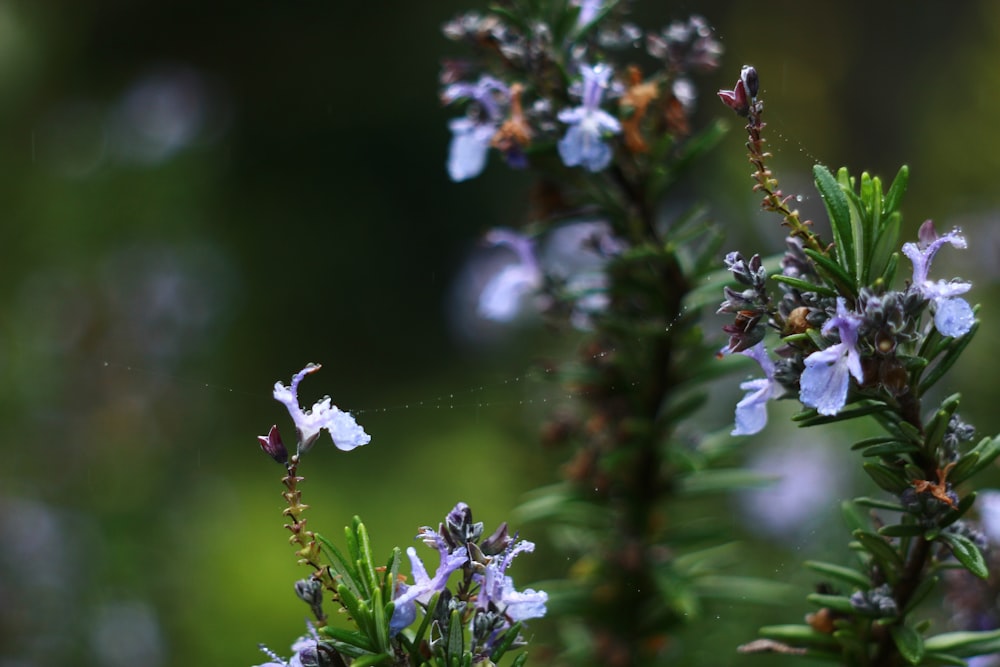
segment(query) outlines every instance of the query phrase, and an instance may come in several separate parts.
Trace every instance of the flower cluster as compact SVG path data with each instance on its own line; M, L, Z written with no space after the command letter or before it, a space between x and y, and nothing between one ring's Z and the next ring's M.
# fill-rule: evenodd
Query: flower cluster
M471 509L464 503L458 503L436 530L424 526L416 537L439 553L439 563L434 575L430 576L413 546L407 549L413 576L413 584L398 583L394 598L395 608L390 624L391 633L397 634L416 620L418 603L426 609L437 595L437 607L433 612L440 636L448 636L448 625L455 610L467 624L473 641L473 652L478 656L488 656L513 623L543 616L546 611L547 593L530 589L517 592L507 570L516 554L534 551L534 544L508 535L507 524L503 523L490 536L484 536L483 522L473 522ZM449 578L455 571L462 571L461 579L454 594L447 587ZM524 643L515 637L515 643Z
M489 231L484 240L489 245L511 251L510 261L500 266L485 282L479 294L476 310L480 317L499 322L510 322L525 310L567 315L571 324L579 330L591 330L593 318L604 312L608 304L606 265L625 249L625 244L613 234L610 225L603 221L577 221L549 230L543 238L529 236L511 229L500 228ZM527 299L535 297L530 309L524 307Z
M445 25L445 36L476 48L476 58L447 61L442 71L443 103L464 105L465 114L449 122L452 137L447 162L449 177L459 182L481 174L491 150L499 152L511 167L524 168L536 162L543 163L554 149L564 166L596 173L609 168L617 151L632 155L649 152L652 139L684 129L695 99L690 73L712 71L723 49L705 20L697 16L644 35L639 27L621 20L625 10L613 2L594 1L567 3L564 17L531 17L523 22L513 22L505 13L466 13ZM636 64L618 64L619 51L627 50L660 63L657 73L645 79Z
M317 624L307 623L309 632L292 645L292 656L288 661L261 645L271 661L257 667L305 667L348 664L347 657L365 656L366 664L482 664L526 643L520 635L521 622L546 614L547 593L531 590L518 591L506 571L517 554L534 550L534 544L508 535L506 522L485 538L482 522L473 522L471 509L463 502L456 505L436 531L425 526L416 537L439 552L439 563L432 577L412 546L406 550L412 569L412 584L397 574L401 559L400 549L395 549L387 567L376 567L365 525L357 517L347 530L348 550L346 555L319 534L307 529L299 484L305 480L298 473L302 455L312 447L323 429L329 432L337 448L347 451L369 443L370 437L349 413L342 412L325 396L308 411L300 408L297 385L320 367L311 363L293 377L290 387L276 382L273 397L285 405L297 429L298 447L290 457L276 425L257 440L265 454L286 467L283 495L289 506L283 511L299 563L313 568L311 577L295 582L295 594L307 604ZM347 633L327 626L326 595L347 612L359 630ZM428 618L418 631L408 630L417 618L418 604ZM449 578L458 571L462 574L454 592L448 588Z
M890 290L879 284L861 288L855 297L836 295L832 286L823 283L817 270L807 266L799 239L789 238L789 248L782 261L782 298L776 308L764 287L765 273L758 255L748 261L736 252L726 257L727 267L738 282L751 286L740 292L728 286L719 312L736 314L735 323L724 327L731 340L722 353L738 352L758 362L766 377L742 383L741 388L747 393L737 406L734 436L758 433L766 424L766 403L773 398L797 394L801 403L823 415L837 415L853 397L896 398L910 390L902 366L902 354L912 353L914 344L924 339L928 331L921 326L921 315L931 306L934 328L941 336L959 338L970 331L976 319L972 307L958 295L970 290L971 284L964 281L932 281L927 278L933 256L945 243L961 249L967 244L958 229L938 237L930 220L921 225L919 243L905 243L901 250L913 263L913 274L905 290ZM784 341L777 349L778 360L771 360L764 345L765 323L781 333Z
M891 499L861 497L842 505L851 533L851 547L862 557L859 569L814 560L806 566L853 588L846 595L825 583L808 599L822 608L807 618L808 625L760 629L766 639L744 646L743 651L809 654L814 650L848 665L925 664L932 655L952 664L963 662L956 657L994 652L1000 631L981 629L923 637L931 622L912 619L914 608L932 591L941 570L959 566L969 575L986 581L990 574L984 535L963 519L977 498L959 486L1000 458L1000 437L986 438L971 446L976 430L959 417L960 394L952 394L930 411L924 404L930 390L956 361L978 328L975 310L962 296L972 288L968 281L931 279L932 261L945 245L964 250L967 241L958 228L940 235L929 220L921 224L917 240L899 245L902 215L899 207L909 176L904 166L884 194L880 180L865 174L856 180L843 168L835 175L820 164L812 169L829 220L832 242L826 242L789 205L767 163L758 75L747 65L733 89L718 92L723 103L747 119L748 148L763 209L779 214L789 232L780 272L769 277L760 258L731 253L725 262L737 285L726 289L720 311L736 318L724 328L730 340L720 354L738 353L758 361L765 378L743 382L744 397L737 403L734 435L755 434L765 427L769 399L796 396L805 409L793 419L803 427L869 416L882 433L853 444L864 456L863 470ZM910 278L897 288L896 272L902 255L913 265ZM770 353L766 339L769 329L781 339ZM777 282L781 298L773 299L766 284ZM861 506L880 510L863 519Z

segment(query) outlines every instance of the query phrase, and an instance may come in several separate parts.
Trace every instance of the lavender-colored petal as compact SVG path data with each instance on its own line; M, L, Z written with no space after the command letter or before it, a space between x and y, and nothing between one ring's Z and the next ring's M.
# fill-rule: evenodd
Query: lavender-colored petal
M581 166L592 172L598 172L605 168L610 162L612 158L612 152L610 148L602 139L602 135L599 128L593 123L584 120L577 124L570 126L564 136L558 143L558 150L565 165L570 167Z
M767 409L767 402L772 396L772 381L765 378L747 381L740 385L740 389L747 392L743 399L737 403L735 413L735 426L730 435L753 435L761 431L766 426L768 418Z
M394 599L395 607L394 613L389 626L396 632L412 623L415 617L415 608L410 611L415 600L424 604L428 603L433 595L442 591L446 587L448 579L453 572L463 566L468 559L467 554L462 550L457 550L453 553L446 555L442 554L441 561L433 578L429 577L425 567L413 547L408 547L407 554L410 559L414 583L408 587L400 586Z
M775 368L762 341L752 347L742 351L741 354L757 361L765 374L765 378L751 380L741 383L740 389L747 392L744 397L736 406L735 427L730 435L753 435L759 432L766 426L767 420L766 404L773 397L776 390L774 379ZM723 348L723 354L729 353L728 347Z
M577 19L577 26L582 27L587 25L595 19L603 4L603 0L571 0L571 4L579 7L580 9Z
M538 274L521 264L511 264L504 267L488 281L481 292L476 311L484 318L499 322L508 322L514 319L520 311L519 307L523 297L533 292L538 287L540 283Z
M357 422L351 414L340 410L334 406L324 426L330 433L336 447L342 451L349 451L355 448L369 443L371 438Z
M968 302L961 298L955 298L941 299L935 302L936 308L934 320L935 326L940 333L945 336L958 338L969 332L975 321L975 314Z
M492 138L496 131L494 126L487 124L477 123L467 118L458 118L451 121L449 126L453 134L449 149L447 168L450 178L457 182L464 181L479 175L485 167L488 152Z
M389 626L391 636L394 636L404 629L412 624L416 619L417 611L415 602L412 598L402 602L397 598L394 602L394 609ZM410 587L404 584L399 584L397 591L404 595Z
M314 404L311 410L304 412L298 402L297 391L298 385L304 376L318 370L320 366L311 364L294 376L290 387L285 387L280 381L275 384L273 396L286 407L295 425L299 440L298 451L303 454L314 444L321 430L325 429L330 433L335 445L344 452L370 442L370 437L349 413L344 412L331 403L331 399L327 396Z
M515 590L511 578L506 577L501 606L505 614L515 621L521 621L526 619L543 617L546 613L547 593L530 589L526 589L520 592Z
M805 369L800 378L800 400L804 405L816 408L819 413L825 415L835 415L842 409L846 401L850 375L852 371L849 366L846 344L841 343L819 351L815 352L805 359Z

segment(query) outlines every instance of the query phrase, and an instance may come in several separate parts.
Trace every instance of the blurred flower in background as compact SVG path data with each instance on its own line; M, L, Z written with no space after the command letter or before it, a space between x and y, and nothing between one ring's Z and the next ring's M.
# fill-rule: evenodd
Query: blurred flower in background
M753 452L747 463L747 468L766 477L776 478L774 482L760 489L742 492L738 499L738 507L751 531L764 533L778 539L787 546L806 544L838 507L840 499L848 494L850 481L845 472L848 468L843 457L827 443L816 439L816 434L810 433L809 439L791 438Z

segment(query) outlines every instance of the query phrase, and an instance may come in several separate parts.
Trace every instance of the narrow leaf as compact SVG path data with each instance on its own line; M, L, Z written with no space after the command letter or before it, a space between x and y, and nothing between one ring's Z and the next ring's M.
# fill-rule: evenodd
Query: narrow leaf
M836 248L836 252L839 264L850 272L850 284L854 285L856 276L854 261L854 242L851 221L851 214L847 198L840 185L832 174L825 166L817 164L813 169L815 184L825 204L830 221Z
M884 569L891 571L895 571L903 566L902 558L885 539L871 532L858 530L853 533L854 537L860 542L863 547L877 559L883 562Z
M969 331L958 339L953 339L944 355L922 379L918 387L918 392L921 396L937 382L954 364L971 341L978 330L980 322L976 320Z
M836 261L823 254L806 247L803 251L815 264L819 272L824 275L843 293L855 298L857 291L857 287L854 281Z
M891 627L890 631L897 648L904 659L912 665L916 665L920 663L924 655L925 650L923 638L915 629L910 626L903 624L898 624Z
M900 472L889 468L879 463L871 462L864 462L863 467L864 471L883 489L889 492L897 495L903 492L910 485Z
M871 586L870 582L867 576L851 568L821 561L807 561L803 564L808 568L823 575L838 579L861 589L866 590Z
M897 211L903 196L907 188L909 176L909 169L907 165L902 165L899 170L884 198L882 213L883 218Z
M940 579L938 576L928 576L921 579L902 612L904 617L917 607L929 593L933 591Z
M881 499L866 497L859 497L854 499L854 502L862 506L878 509L882 509L897 512L902 512L907 511L900 503Z
M955 556L966 569L975 575L983 579L988 578L989 572L984 557L974 542L962 535L948 532L941 534L939 539L947 543Z
M809 625L798 624L762 626L757 633L763 637L788 643L814 645L828 647L836 647L837 643L831 635L817 631Z
M896 524L881 527L878 531L879 535L891 537L915 537L924 534L924 528L915 524Z
M813 292L822 296L835 297L838 293L833 289L825 286L819 285L797 278L778 274L771 277L773 280L790 286L802 292Z
M1000 629L987 631L962 631L945 633L926 638L924 643L926 651L943 652L963 657L978 655L1000 650Z
M850 614L855 614L859 612L850 601L850 597L844 596L814 593L807 596L808 601L818 606L828 608L834 611Z

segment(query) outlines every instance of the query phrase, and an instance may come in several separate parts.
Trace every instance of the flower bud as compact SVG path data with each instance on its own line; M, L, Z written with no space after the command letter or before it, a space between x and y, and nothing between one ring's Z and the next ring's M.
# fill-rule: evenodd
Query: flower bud
M257 436L261 449L279 464L286 465L288 460L288 453L282 441L280 434L276 425L273 425L270 430L267 436Z

